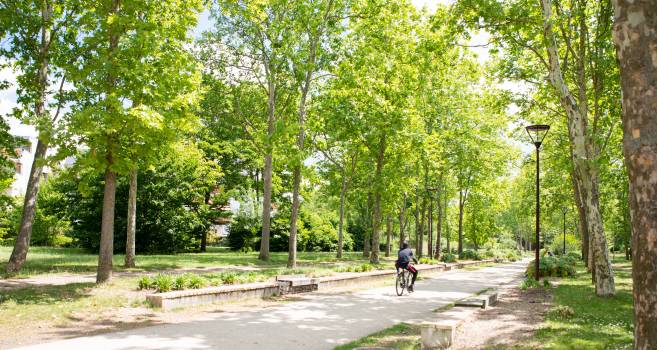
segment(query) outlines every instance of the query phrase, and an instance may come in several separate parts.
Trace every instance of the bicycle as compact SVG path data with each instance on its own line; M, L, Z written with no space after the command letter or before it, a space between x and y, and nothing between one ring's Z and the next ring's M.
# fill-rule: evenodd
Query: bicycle
M412 274L407 270L403 268L400 268L397 274L396 279L396 292L398 296L402 295L404 291L405 288L409 294L408 287L410 284L410 277Z

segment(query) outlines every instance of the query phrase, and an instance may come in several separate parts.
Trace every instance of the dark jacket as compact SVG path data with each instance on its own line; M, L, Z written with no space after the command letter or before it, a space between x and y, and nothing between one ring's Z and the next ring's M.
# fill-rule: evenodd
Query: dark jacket
M418 260L413 256L413 252L410 248L406 248L404 249L400 249L398 252L398 258L395 265L404 267L409 264L411 260L416 261Z

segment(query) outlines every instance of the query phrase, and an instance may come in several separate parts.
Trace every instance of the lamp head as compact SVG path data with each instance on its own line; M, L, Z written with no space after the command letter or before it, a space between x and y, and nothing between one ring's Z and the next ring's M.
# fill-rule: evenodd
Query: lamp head
M540 124L536 125L531 125L526 127L526 130L535 146L538 148L540 147L550 128L550 125L543 125Z

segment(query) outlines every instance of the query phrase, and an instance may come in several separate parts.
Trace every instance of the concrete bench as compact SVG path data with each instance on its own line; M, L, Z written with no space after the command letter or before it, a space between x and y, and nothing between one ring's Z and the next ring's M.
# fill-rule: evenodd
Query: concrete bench
M281 294L292 294L309 292L316 291L318 288L319 281L318 279L306 277L305 275L288 275L286 276L277 276L276 281L279 287Z
M456 336L457 328L463 323L463 319L447 319L443 320L439 320L434 322L424 322L420 324L421 332L421 350L447 349L452 345Z
M484 309L497 303L498 295L497 291L489 291L475 296L459 300L459 301L455 302L455 306L478 307Z

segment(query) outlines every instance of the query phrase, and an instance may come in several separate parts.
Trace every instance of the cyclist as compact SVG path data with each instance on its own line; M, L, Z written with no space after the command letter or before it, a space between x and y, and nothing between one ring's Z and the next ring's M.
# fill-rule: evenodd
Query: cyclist
M400 268L405 269L411 273L412 273L412 280L410 286L408 286L408 291L413 293L413 287L417 277L418 271L410 264L411 258L417 265L418 261L409 247L408 242L405 240L402 244L401 248L398 252L398 258L395 264L398 273Z

